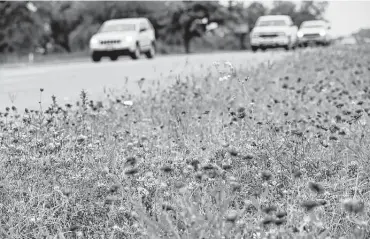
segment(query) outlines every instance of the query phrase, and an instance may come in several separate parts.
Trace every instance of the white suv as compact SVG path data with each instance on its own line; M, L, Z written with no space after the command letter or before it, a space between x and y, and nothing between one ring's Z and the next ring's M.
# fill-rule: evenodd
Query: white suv
M91 37L90 42L90 51L93 62L99 62L101 58L107 56L113 61L117 60L120 55L129 55L133 59L138 59L143 52L147 58L153 58L155 55L155 47L156 41L154 28L147 18L126 18L124 19L115 19L104 22L96 34Z
M331 27L329 23L323 20L314 20L310 21L306 21L302 22L302 23L299 30L297 34L300 47L301 46L306 46L311 43L323 45L329 45L332 41Z
M250 43L253 51L257 51L259 49L266 50L264 49L271 48L284 47L286 50L293 49L297 46L297 35L298 27L294 25L292 20L290 16L284 15L268 15L266 16L262 16L257 19L255 26L252 31L250 35Z

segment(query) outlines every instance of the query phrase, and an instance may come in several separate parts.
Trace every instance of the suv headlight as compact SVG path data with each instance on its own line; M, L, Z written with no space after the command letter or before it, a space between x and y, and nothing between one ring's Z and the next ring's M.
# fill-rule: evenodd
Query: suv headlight
M320 32L320 36L325 36L326 34L325 30L321 30Z
M95 38L91 38L90 41L90 46L94 46L98 44L100 42Z
M133 41L133 37L131 36L126 36L125 39L126 42L132 42Z
M299 38L303 37L303 34L300 30L299 32L298 30L297 35Z
M252 32L251 35L252 38L254 38L258 37L258 33Z

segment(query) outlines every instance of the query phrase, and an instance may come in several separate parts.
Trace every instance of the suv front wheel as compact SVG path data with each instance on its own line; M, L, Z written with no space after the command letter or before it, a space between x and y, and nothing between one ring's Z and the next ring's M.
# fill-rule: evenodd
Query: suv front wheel
M155 45L156 44L152 43L149 50L145 53L146 57L149 59L150 59L154 58L155 54Z
M101 59L102 58L101 55L97 54L99 53L93 52L92 55L92 57L91 57L94 62L99 62Z

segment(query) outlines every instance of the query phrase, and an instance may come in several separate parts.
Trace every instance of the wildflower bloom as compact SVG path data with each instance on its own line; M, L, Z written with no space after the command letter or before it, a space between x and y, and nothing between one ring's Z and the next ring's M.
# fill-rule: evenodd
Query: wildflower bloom
M267 171L262 171L261 173L261 177L263 181L268 181L272 179L272 176L271 172L270 172L266 170Z
M344 199L342 205L343 203L344 208L347 212L356 214L361 213L364 211L364 204L361 200L355 199Z
M309 182L308 187L314 192L318 194L320 194L324 192L324 188L319 184L314 182Z
M237 220L238 216L238 213L234 210L230 211L226 216L226 220L227 222L231 222L233 223Z
M131 168L133 169L126 170L125 173L127 175L133 175L137 173L138 173L138 168Z

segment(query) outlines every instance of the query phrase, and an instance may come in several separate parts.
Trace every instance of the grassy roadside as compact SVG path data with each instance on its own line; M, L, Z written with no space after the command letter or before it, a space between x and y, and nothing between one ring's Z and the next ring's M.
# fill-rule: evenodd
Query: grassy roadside
M52 106L44 112L18 112L16 108L1 113L0 144L0 238L147 238L267 238L267 234L288 238L303 238L309 235L313 238L369 238L369 205L370 193L369 162L370 58L369 47L330 48L299 52L291 58L273 65L262 64L252 70L236 69L226 63L227 74L210 74L206 77L188 76L167 90L159 94L147 90L140 98L130 98L128 92L112 95L104 102L90 102L82 91L79 105Z

